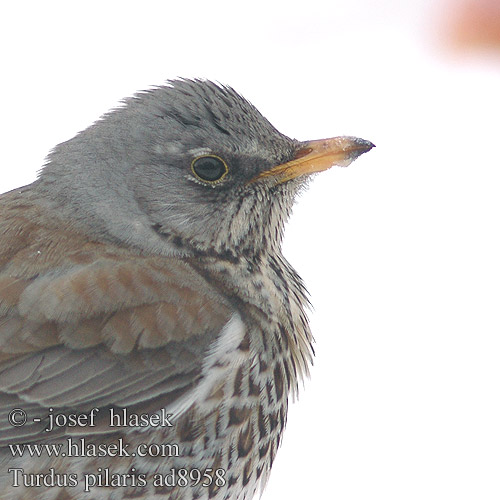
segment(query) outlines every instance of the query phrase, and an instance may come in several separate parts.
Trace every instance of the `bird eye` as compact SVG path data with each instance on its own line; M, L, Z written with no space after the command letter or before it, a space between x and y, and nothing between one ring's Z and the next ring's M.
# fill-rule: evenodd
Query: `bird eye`
M214 155L205 155L192 160L191 168L196 178L209 183L216 183L221 181L225 177L228 172L227 164L220 158Z

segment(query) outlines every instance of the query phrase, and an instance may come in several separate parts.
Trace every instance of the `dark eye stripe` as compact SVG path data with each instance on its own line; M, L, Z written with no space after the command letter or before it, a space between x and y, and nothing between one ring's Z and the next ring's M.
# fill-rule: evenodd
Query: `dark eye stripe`
M209 183L215 183L219 182L227 175L228 171L227 165L220 157L213 155L205 155L194 159L191 165L191 168L195 177L204 182Z

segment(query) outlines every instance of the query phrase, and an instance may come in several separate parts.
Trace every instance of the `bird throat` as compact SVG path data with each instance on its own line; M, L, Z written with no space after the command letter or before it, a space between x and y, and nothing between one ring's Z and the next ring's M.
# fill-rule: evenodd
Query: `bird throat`
M313 353L312 344L313 340L306 313L309 303L306 290L299 276L280 253L267 252L256 255L225 258L205 255L187 259L190 264L243 312L243 320L249 327L249 331L253 333L248 341L256 352L264 352L270 363L277 356L288 358L291 373L296 374L290 382L291 389L295 395L299 380L308 375Z

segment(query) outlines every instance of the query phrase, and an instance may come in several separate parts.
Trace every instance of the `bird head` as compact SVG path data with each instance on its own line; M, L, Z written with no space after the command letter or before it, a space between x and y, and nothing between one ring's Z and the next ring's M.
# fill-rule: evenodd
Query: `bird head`
M280 244L284 225L297 194L306 184L311 175L335 165L345 166L373 146L370 142L350 137L301 142L287 137L275 129L254 106L229 87L202 80L174 80L166 85L136 94L71 140L57 146L50 155L38 181L38 188L44 191L60 211L67 213L90 234L99 239L135 246L143 251L163 254L186 255L206 252L224 253L257 252Z

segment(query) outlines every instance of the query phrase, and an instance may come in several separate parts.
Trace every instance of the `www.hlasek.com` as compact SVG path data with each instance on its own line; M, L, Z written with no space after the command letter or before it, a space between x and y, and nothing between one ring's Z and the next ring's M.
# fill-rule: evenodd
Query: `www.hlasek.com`
M115 442L109 443L99 443L87 442L85 438L67 438L63 443L19 444L12 444L8 446L13 457L41 457L45 455L51 457L144 457L148 456L153 457L180 457L180 449L178 444L154 443L141 443L135 447L133 452L130 448L130 444L124 442L123 438L119 438Z

